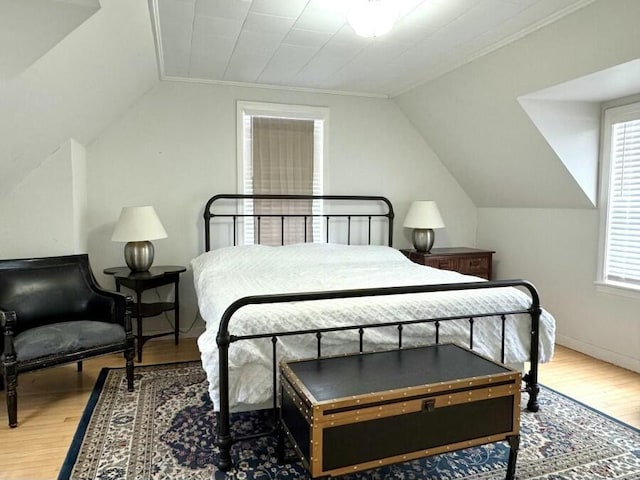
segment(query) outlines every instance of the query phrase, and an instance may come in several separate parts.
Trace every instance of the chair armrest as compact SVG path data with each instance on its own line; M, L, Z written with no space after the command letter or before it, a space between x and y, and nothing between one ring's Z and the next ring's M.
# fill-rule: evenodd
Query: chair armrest
M121 324L127 332L132 331L131 322L131 316L133 305L133 300L131 296L121 293L102 289L94 285L92 289L93 293L87 306L87 310L92 318L99 318L108 322Z
M4 354L5 357L15 356L14 339L16 323L16 311L0 310L0 324L2 335L2 340L0 354Z

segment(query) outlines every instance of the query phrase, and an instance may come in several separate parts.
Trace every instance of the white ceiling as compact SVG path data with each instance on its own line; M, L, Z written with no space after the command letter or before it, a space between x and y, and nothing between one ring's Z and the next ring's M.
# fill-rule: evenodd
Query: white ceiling
M197 81L234 82L392 97L511 42L589 4L595 0L401 0L401 16L391 32L381 37L368 39L357 36L345 19L354 0L150 0L158 37L158 48L161 72L165 78L179 78Z
M9 79L15 77L48 51L100 8L99 0L0 0L0 80Z

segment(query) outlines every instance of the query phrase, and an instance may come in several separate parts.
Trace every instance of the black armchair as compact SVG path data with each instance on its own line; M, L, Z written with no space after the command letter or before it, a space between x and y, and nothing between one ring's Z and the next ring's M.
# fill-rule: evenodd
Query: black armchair
M4 346L0 345L0 350L7 402L9 427L17 427L17 379L19 373L72 362L78 362L78 371L82 371L82 360L89 357L115 352L124 352L128 390L133 391L133 371L134 339L131 323L132 298L122 294L103 290L97 282L90 268L87 254L54 257L12 260L0 260L0 323Z

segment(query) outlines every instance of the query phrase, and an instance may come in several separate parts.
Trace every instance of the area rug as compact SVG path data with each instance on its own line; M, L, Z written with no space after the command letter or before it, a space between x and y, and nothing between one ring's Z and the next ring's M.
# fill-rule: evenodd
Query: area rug
M214 466L217 449L214 443L215 418L208 395L205 375L198 362L136 367L135 392L127 392L124 369L103 369L91 396L59 476L59 480L103 480L140 479L204 480L223 478L234 480L288 480L309 478L302 465L294 460L280 465L275 461L276 441L269 437L235 444L232 452L235 468L225 475ZM536 413L523 411L521 417L521 440L516 477L522 479L640 479L640 431L617 421L556 392L543 387L540 396L541 410ZM342 477L344 480L389 479L415 480L442 479L486 480L504 477L509 450L505 442L486 445ZM269 417L261 411L234 415L233 427L236 434L261 429Z

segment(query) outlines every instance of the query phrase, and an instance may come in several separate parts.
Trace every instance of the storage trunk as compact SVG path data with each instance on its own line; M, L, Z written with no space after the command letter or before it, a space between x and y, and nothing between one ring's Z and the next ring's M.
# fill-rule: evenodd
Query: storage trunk
M429 346L298 361L283 361L280 366L281 380L281 419L284 430L312 477L334 476L497 441L508 440L512 448L511 471L515 470L515 451L518 447L521 374L467 349L451 344Z

